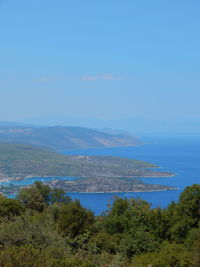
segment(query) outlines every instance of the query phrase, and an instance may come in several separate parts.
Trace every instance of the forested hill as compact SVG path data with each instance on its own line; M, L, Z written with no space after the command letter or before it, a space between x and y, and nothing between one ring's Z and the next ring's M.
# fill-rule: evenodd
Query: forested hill
M129 135L123 134L112 134L106 133L99 131L86 128L78 127L64 126L44 127L38 128L34 127L12 126L0 126L0 142L8 142L28 144L56 150L78 149L85 148L95 148L106 147L127 146L131 146L139 144L139 141L134 137Z

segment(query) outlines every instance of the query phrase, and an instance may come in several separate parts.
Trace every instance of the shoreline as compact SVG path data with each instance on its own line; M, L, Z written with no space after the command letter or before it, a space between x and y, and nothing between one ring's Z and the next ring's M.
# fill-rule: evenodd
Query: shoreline
M176 174L172 174L170 175L171 174L164 176L165 175L161 176L157 176L155 175L149 176L137 177L135 177L139 179L139 178L143 179L141 178L163 178L174 177L178 175Z
M103 192L69 192L65 191L67 195L68 194L109 194L118 193L122 194L125 193L123 194L132 193L140 193L155 192L161 192L174 190L178 190L181 188L171 188L167 189L153 190L148 190L142 191L143 190L132 191L111 191L105 192L107 191Z
M52 176L48 175L40 176L29 175L22 178L23 177L8 177L0 179L0 183L2 182L6 182L21 181L27 179L29 179L34 178L32 179L39 178L53 178L57 179L61 178L63 179L67 178L82 179L89 178L87 177L66 176ZM124 176L122 177L118 176L114 177L110 177L110 178L117 179L123 179L130 178L134 179L151 178L161 178L174 177L178 174L169 174L171 173L164 175L155 175L139 176L134 176L136 177L130 176ZM93 177L95 179L100 177Z
M162 192L176 190L180 190L180 188L170 188L168 189L153 190L149 190L141 191L143 190L131 191L111 191L105 192L107 191L103 192L69 192L65 191L66 194L112 194L110 195L115 194L124 194L141 193L145 193ZM11 192L13 193L8 193L8 195L10 194L14 194L17 192Z

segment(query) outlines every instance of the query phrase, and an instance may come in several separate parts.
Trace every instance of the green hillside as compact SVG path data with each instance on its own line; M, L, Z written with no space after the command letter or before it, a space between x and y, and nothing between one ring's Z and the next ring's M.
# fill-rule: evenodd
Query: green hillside
M2 177L19 177L23 178L29 176L67 176L86 177L107 176L111 177L122 176L134 176L143 172L143 168L150 167L155 167L152 164L141 161L111 157L101 157L67 156L48 150L42 149L28 145L5 143L0 143L0 173Z

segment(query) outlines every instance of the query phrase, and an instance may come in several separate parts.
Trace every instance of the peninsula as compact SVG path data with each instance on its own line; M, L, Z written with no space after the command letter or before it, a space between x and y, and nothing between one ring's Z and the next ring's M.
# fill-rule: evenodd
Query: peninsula
M147 162L131 159L109 156L67 156L51 151L28 145L5 143L0 143L0 183L7 181L13 182L17 180L21 180L26 178L39 177L52 177L50 184L53 187L61 188L68 192L124 192L141 191L164 190L172 189L166 186L156 185L150 185L142 182L139 178L146 177L164 177L173 176L173 174L166 172L161 172L156 170L157 166ZM66 179L59 180L55 177L66 177ZM68 177L72 177L76 178L69 181Z

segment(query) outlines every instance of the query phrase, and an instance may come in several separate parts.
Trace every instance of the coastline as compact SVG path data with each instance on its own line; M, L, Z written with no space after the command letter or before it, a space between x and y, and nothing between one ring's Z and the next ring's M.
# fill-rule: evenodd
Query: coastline
M159 192L168 191L175 190L179 190L179 188L175 188L171 187L173 188L170 187L169 189L152 190L148 190L142 191L144 190L130 191L111 191L105 192L107 191L103 192L69 192L65 191L67 195L68 193L71 194L106 194L121 193L139 193L154 192Z
M168 175L154 175L148 176L150 175L146 176L138 177L136 178L163 178L174 177L178 175L176 174L170 174Z
M34 178L32 179L41 178L54 178L55 180L60 178L65 179L65 177L67 181L67 178L80 179L84 179L89 177L85 177L67 176L62 176L64 177L59 176L43 175L42 176L28 175L29 176L21 177L7 177L0 179L0 183L3 182L11 182L11 183L15 181L22 181L26 179L29 179ZM162 175L158 175L158 174L139 176L126 176L121 177L121 176L112 177L114 180L114 178L118 179L122 178L126 179L127 178L134 179L151 178L161 178L174 177L178 174L173 174L167 173L169 174L162 172L164 173L158 173ZM94 179L96 178L98 177L94 177Z

